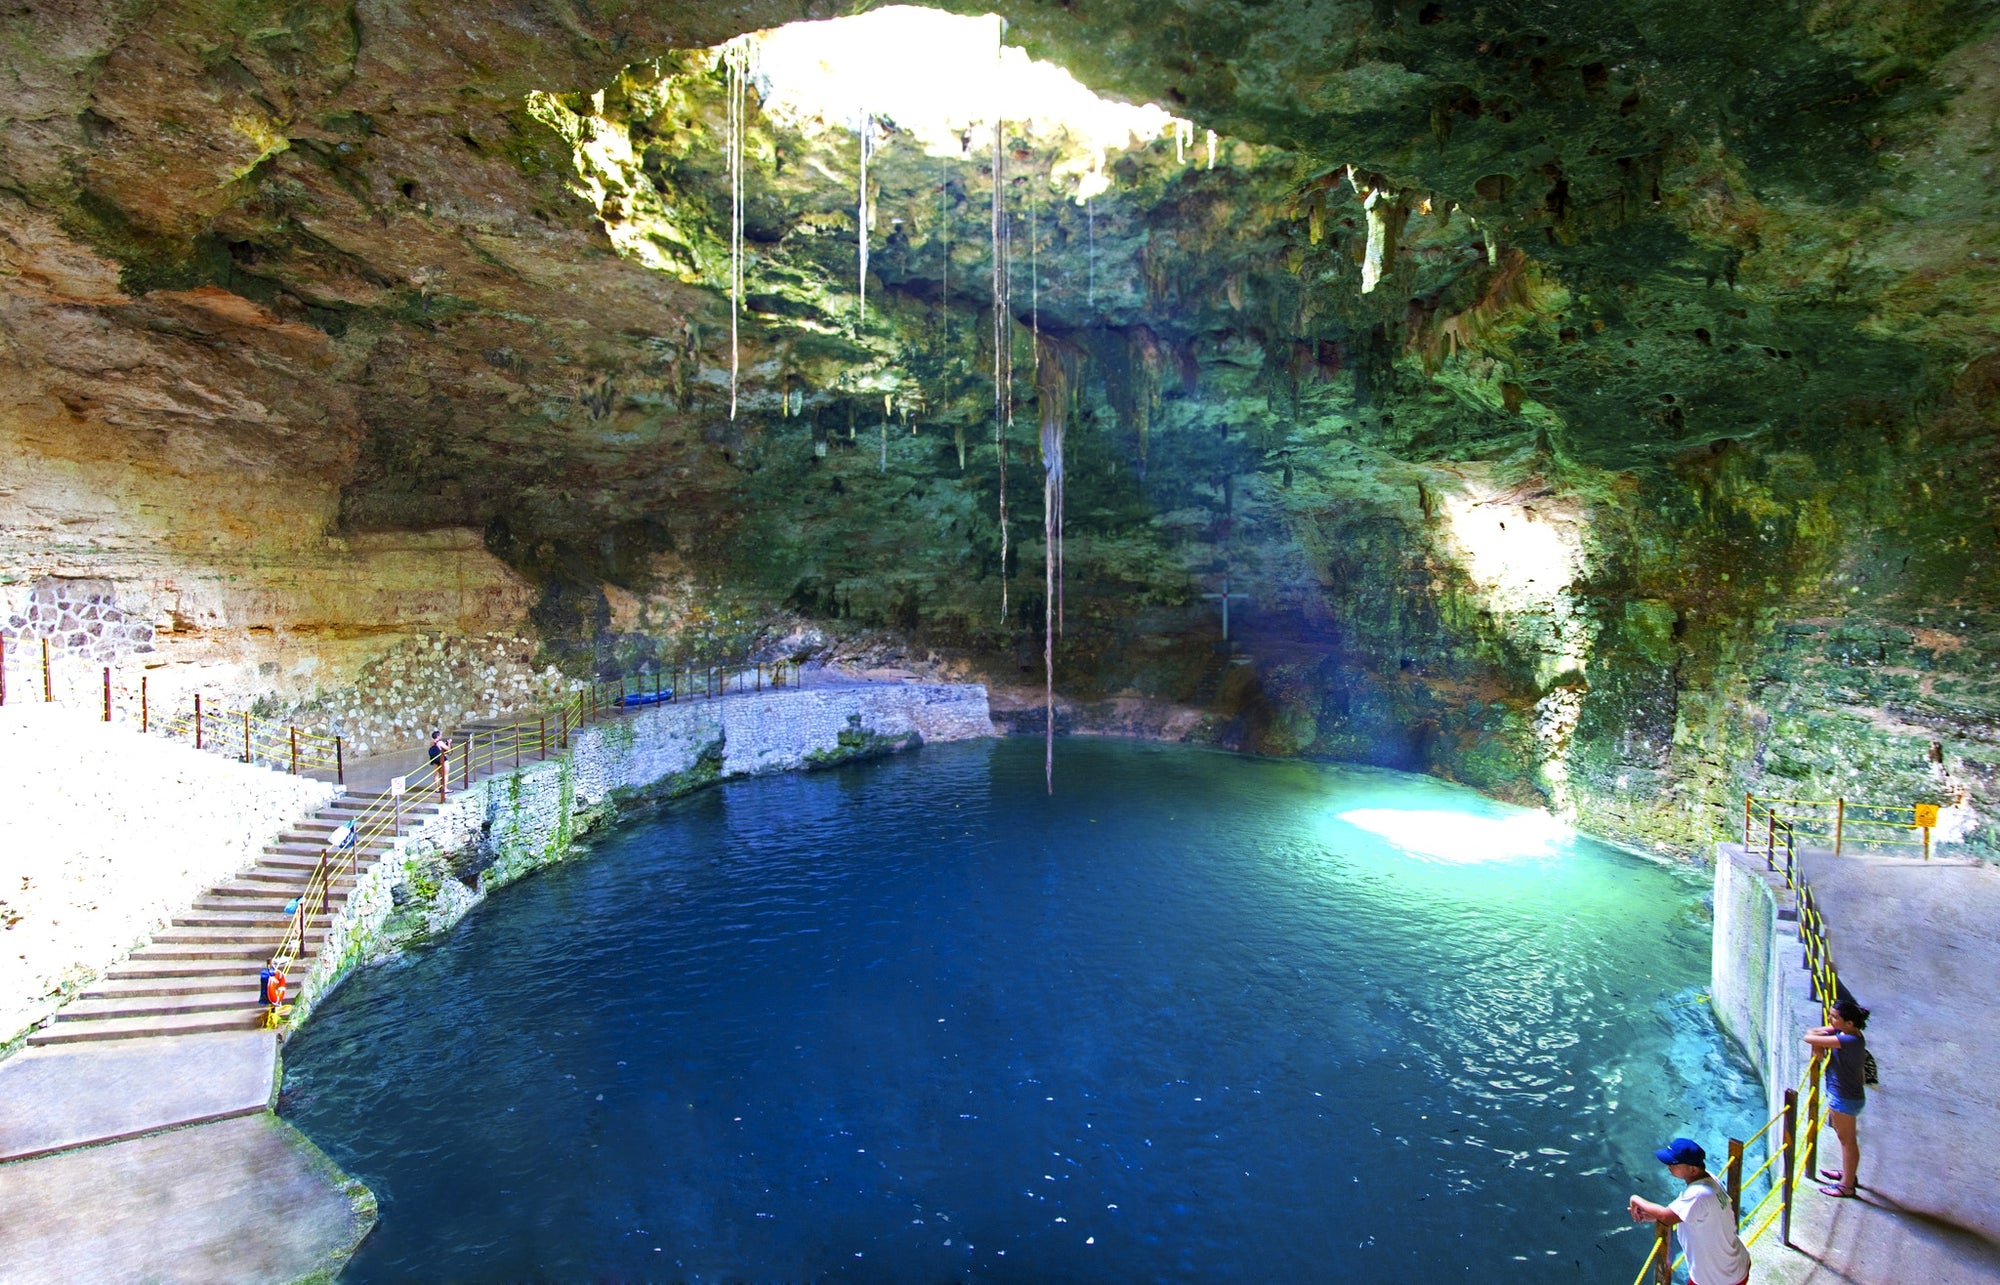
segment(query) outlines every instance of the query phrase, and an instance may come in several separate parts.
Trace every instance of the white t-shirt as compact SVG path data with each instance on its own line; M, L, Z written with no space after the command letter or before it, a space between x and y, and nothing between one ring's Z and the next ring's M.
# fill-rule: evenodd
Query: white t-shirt
M1712 1177L1693 1180L1668 1208L1681 1219L1677 1229L1689 1268L1690 1280L1698 1285L1739 1285L1749 1274L1752 1261L1738 1234L1734 1212L1720 1183Z

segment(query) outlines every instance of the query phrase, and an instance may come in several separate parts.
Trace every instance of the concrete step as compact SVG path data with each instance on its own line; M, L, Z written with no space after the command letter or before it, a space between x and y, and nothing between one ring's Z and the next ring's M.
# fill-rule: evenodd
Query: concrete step
M245 994L254 999L258 991L258 973L262 966L254 969L240 963L233 963L231 968L191 976L148 978L142 977L108 976L84 990L78 999L109 999L125 997L224 994Z
M320 819L332 819L334 824L340 824L358 815L395 810L386 796L361 797L350 795L336 800L317 814ZM404 815L435 815L438 806L434 800L426 801L419 795L405 795L400 809Z
M305 864L315 864L325 853L325 845L320 843L307 843L281 838L276 842L266 845L262 850L264 854L305 859ZM391 849L391 844L384 839L371 839L355 846L353 852L364 858L380 857ZM336 856L334 860L345 861L349 853L344 851Z
M242 900L259 901L275 898L281 901L302 894L309 878L306 872L270 868L245 872L234 880L210 888L194 905L221 908L223 903ZM351 889L355 881L352 877L343 875L330 880L328 888L342 895Z
M205 1013L226 1013L236 1010L263 1009L255 978L251 977L248 985L227 989L145 996L128 994L79 999L67 1005L56 1014L54 1021L58 1023Z
M252 906L239 909L207 909L198 907L175 916L171 928L228 928L258 932L289 926L293 916L285 912L281 903L267 907ZM310 921L313 926L323 930L332 918L324 907Z
M275 934L257 940L246 940L234 933L215 940L173 941L157 942L135 953L129 963L153 966L197 960L241 961L246 960L267 961L280 945L281 935ZM301 958L317 954L320 933L308 933Z
M266 848L275 847L318 855L327 851L332 835L331 829L321 832L303 832L295 827L278 834ZM397 830L386 822L381 830L361 837L353 847L366 851L371 849L379 851L386 847L388 840L396 836ZM400 833L408 833L415 825L407 815L403 821Z
M259 959L164 954L157 956L132 958L113 967L100 985L116 982L147 982L248 977L253 979L270 956L264 956Z
M320 864L321 850L293 845L269 845L258 857L258 865L270 865L298 871L309 871ZM376 858L388 853L388 848L369 845L356 853L363 865L374 865ZM334 860L339 865L351 865L345 852Z
M27 1042L33 1046L40 1046L168 1035L179 1035L229 1031L258 1028L263 1019L263 1008L236 1011L115 1018L53 1023L30 1035Z
M266 926L185 927L171 926L155 934L151 940L156 944L251 944L267 943L274 949L282 942L286 927L280 923Z
M229 893L214 888L196 900L191 910L196 913L239 911L261 915L282 914L285 906L304 895L305 887L303 882L293 887L262 886L253 891ZM352 881L345 881L346 886L328 887L324 904L335 911L343 904L352 888Z

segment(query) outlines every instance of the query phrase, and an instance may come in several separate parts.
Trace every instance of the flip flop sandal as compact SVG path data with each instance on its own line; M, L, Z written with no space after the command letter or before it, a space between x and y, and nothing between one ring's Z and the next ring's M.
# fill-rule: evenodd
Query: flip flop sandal
M1845 1190L1835 1185L1821 1185L1818 1189L1823 1195L1835 1198L1854 1198L1855 1192Z
M1820 1174L1821 1178L1828 1182L1837 1184L1841 1182L1844 1176L1843 1171L1835 1169L1821 1169Z

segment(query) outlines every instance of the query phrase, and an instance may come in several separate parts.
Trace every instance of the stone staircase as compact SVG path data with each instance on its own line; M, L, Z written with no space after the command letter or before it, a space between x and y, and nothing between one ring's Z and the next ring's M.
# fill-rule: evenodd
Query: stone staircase
M252 868L208 889L143 947L83 991L26 1041L32 1046L256 1029L267 1011L260 994L260 972L281 945L291 918L285 907L302 894L332 833L341 825L380 808L387 793L350 791L280 834ZM342 876L330 884L325 911L311 923L290 975L294 988L310 973L328 925L343 907L358 878ZM439 813L433 775L416 770L400 809L404 835ZM455 794L464 780L457 765L474 735L481 745L508 725L480 720L455 727L448 789ZM359 873L365 874L389 847L378 838L359 845ZM511 757L470 773L474 782L513 767ZM595 710L598 718L622 716L632 711L615 703ZM522 762L543 757L529 749Z
M290 921L286 906L301 895L333 830L381 802L383 793L347 793L279 835L252 868L210 888L143 947L61 1009L50 1023L27 1037L30 1046L253 1029L261 1023L265 1009L259 990L259 974L281 943ZM310 970L331 917L343 906L356 881L344 876L330 885L326 911L311 924L294 970L295 984ZM435 815L439 805L406 799L402 808L405 831ZM359 868L364 874L389 848L379 838L359 846Z

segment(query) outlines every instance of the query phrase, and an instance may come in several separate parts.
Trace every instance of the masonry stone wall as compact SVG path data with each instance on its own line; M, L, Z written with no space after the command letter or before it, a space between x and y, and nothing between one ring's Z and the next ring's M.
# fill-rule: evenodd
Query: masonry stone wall
M623 807L678 796L721 779L840 764L929 743L993 736L986 689L978 685L908 683L822 687L729 696L718 700L653 706L583 727L563 755L485 779L447 800L435 818L402 840L360 880L334 924L294 1009L297 1022L353 968L392 954L406 944L447 930L495 889L571 855L578 837L614 819Z
M113 662L130 655L154 651L155 622L120 605L116 586L104 581L45 578L24 586L10 586L0 591L0 638L15 646L46 639L59 655L96 662Z

